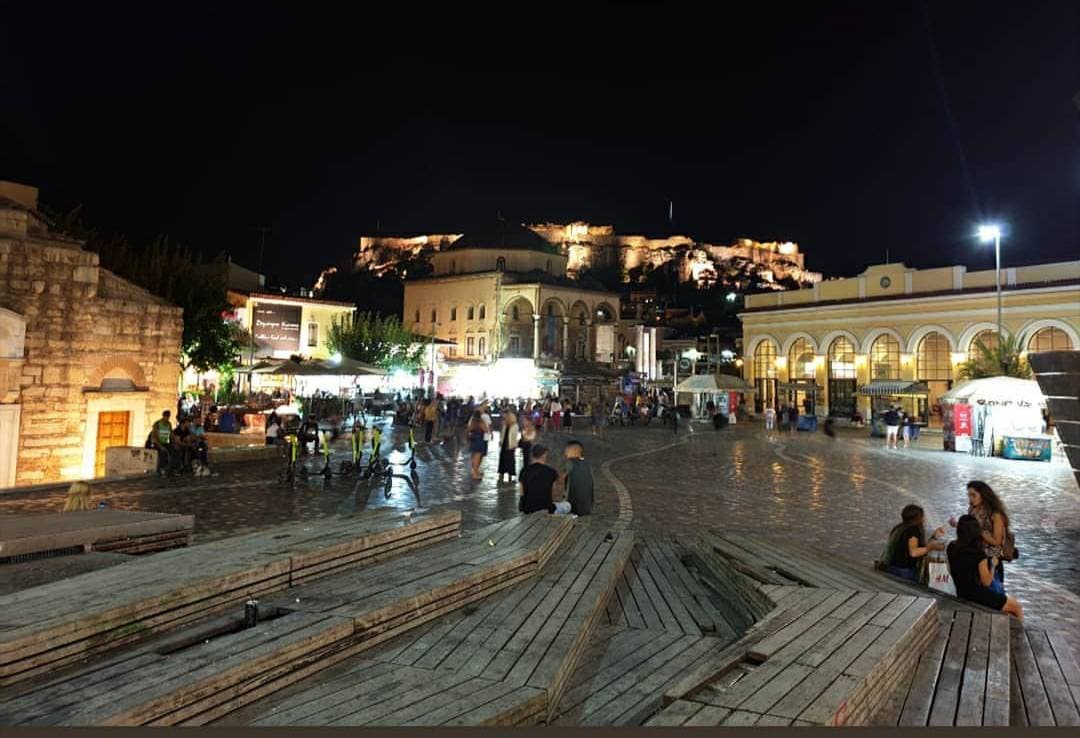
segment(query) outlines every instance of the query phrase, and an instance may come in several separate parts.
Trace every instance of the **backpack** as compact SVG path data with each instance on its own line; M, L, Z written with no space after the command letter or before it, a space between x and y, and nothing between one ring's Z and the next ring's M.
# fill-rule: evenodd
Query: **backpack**
M892 559L898 536L890 533L879 557L874 563L874 568L879 571L885 571Z
M1019 559L1020 553L1015 544L1015 536L1013 532L1007 530L1001 547L1002 551L1002 561L1013 561Z

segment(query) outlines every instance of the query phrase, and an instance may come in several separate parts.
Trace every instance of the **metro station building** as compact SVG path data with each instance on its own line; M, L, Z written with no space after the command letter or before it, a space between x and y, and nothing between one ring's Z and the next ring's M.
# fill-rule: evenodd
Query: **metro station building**
M805 393L816 393L816 414L850 419L857 408L864 418L891 401L901 405L930 425L941 424L936 399L956 381L956 366L976 354L976 338L991 347L997 342L997 302L994 270L968 271L963 265L921 270L894 263L871 266L857 277L824 281L805 289L747 296L742 314L745 379L756 387L756 409L797 401L802 411ZM1003 328L1007 334L1020 336L1027 352L1080 349L1080 260L1002 269Z

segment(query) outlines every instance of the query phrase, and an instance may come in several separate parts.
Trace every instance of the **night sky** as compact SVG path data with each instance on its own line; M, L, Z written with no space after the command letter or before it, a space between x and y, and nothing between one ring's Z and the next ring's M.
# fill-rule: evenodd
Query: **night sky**
M259 226L270 226L264 271L309 280L322 266L346 259L361 232L453 232L493 220L499 210L507 219L607 222L624 232L668 233L667 201L674 200L674 231L719 243L741 236L799 241L810 268L841 277L889 257L921 268L956 263L989 268L994 255L970 236L979 218L1000 218L1008 227L1003 249L1005 265L1080 257L1080 43L1080 2L755 2L708 14L641 3L596 6L499 3L486 10L408 8L353 16L316 4L220 7L186 3L150 15L147 5L5 9L0 177L39 186L45 201L63 208L83 202L87 221L143 239L164 231L207 253L228 249L239 262L257 266Z

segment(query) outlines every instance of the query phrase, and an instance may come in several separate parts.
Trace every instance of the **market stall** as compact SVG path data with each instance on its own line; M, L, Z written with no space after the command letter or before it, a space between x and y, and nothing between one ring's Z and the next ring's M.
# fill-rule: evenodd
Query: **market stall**
M870 398L871 406L871 420L869 424L872 437L886 437L885 425L881 417L892 407L898 407L909 415L917 415L919 400L925 402L930 393L929 387L925 383L908 380L877 379L859 387L856 394Z
M1046 401L1036 381L1009 377L992 377L964 382L940 396L943 412L943 444L945 449L983 456L995 455L1016 459L1049 460L1051 456L1052 437L1046 433L1043 411Z
M681 381L675 388L677 404L689 404L693 417L701 418L709 415L708 406L711 401L717 413L729 416L734 414L740 402L740 395L754 393L754 388L739 377L725 374L692 375ZM686 403L679 395L690 394L690 402Z

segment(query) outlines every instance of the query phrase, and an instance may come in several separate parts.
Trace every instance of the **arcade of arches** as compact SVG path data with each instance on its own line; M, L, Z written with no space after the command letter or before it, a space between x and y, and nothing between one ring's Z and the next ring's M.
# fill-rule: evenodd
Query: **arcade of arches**
M887 329L869 330L860 338L847 331L837 330L819 337L801 333L788 337L784 344L773 335L753 338L747 366L756 392L755 402L758 410L792 400L776 389L781 383L816 382L820 389L816 414L851 418L857 409L866 417L870 399L857 396L858 386L874 380L907 380L926 384L930 390L927 398L901 398L899 403L931 425L941 422L936 399L953 385L957 365L978 354L978 342L990 349L997 346L997 329L975 326L963 331L959 338L943 329L928 326L914 331L905 337ZM1044 320L1022 335L1027 352L1080 349L1076 328L1062 321Z

